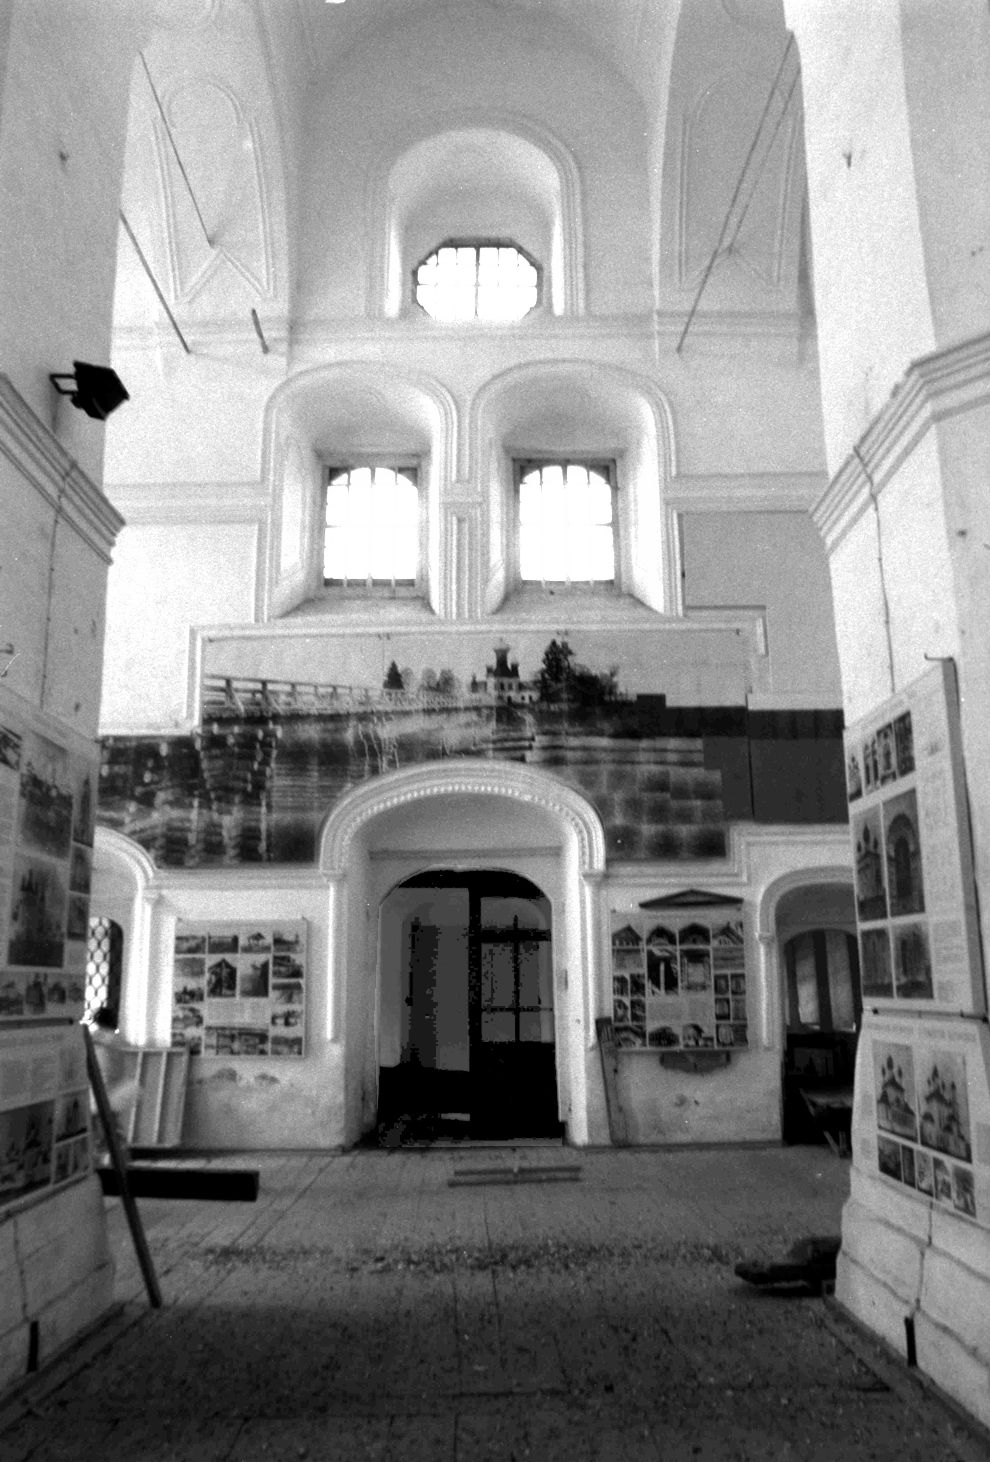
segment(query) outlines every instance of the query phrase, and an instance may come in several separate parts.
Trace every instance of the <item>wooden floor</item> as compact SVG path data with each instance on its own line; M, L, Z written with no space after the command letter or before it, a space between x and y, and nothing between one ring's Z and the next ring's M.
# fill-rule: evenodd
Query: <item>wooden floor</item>
M779 1256L797 1237L837 1231L850 1168L827 1150L778 1148L584 1153L556 1146L230 1158L215 1161L261 1169L261 1191L254 1205L144 1200L140 1206L167 1305L148 1311L117 1200L106 1200L119 1267L120 1319L52 1372L6 1412L0 1446L3 1462L254 1462L262 1458L466 1462L489 1458L673 1462L732 1458L776 1462L860 1462L871 1457L923 1462L978 1455L965 1428L852 1335L818 1297L771 1297L734 1278L737 1258ZM549 1182L466 1182L478 1168L527 1169L580 1167Z

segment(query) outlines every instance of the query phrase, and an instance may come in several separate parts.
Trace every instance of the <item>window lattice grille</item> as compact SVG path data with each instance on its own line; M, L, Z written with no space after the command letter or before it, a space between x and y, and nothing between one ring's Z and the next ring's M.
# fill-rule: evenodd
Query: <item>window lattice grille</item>
M121 987L123 932L119 925L107 917L90 918L88 939L84 1019L89 1022L105 1004L115 1011L119 1009Z

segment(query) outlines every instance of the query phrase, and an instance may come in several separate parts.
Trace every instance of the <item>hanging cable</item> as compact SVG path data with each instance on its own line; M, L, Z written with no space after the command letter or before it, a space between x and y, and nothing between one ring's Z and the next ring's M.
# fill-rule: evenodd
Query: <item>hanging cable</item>
M680 353L698 307L702 294L721 251L735 206L751 161L755 152L787 61L794 44L794 35L790 33L776 74L732 195L716 245L708 261L689 313L676 347L676 353Z
M118 216L156 293L161 304L174 330L187 354L193 354L174 316L151 268L124 213L121 209Z
M164 127L176 159L180 172L185 183L208 245L212 248L213 244L187 173L178 150L176 142L143 52L138 52Z
M798 69L793 77L781 110L773 129L768 146L763 156L731 237L725 249L726 254L731 253L772 151L781 126L787 114L800 74Z
M876 528L877 548L877 558L888 666L890 694L894 694L896 689L894 667L894 659L889 598L887 590L883 554L881 522L875 481L869 470L858 445L854 445L852 451L862 469L868 485L870 499L874 508Z

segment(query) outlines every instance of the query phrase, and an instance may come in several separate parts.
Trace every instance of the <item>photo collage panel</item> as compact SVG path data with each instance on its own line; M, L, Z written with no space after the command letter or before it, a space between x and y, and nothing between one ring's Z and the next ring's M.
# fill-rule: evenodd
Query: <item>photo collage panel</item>
M873 1040L873 1055L879 1173L965 1216L986 1221L987 1214L978 1215L965 1055L949 1049Z
M306 923L268 923L256 926L227 923L178 923L175 938L173 971L172 1044L196 1055L299 1057L304 1055L306 968Z
M67 746L27 725L15 709L0 700L0 864L7 876L0 876L0 1022L79 1020L83 1014L94 831L96 751L71 751Z
M862 993L864 1001L875 999L930 1001L934 998L933 970L926 905L921 828L919 813L912 711L908 710L847 742L847 779L854 858L855 891L860 942Z
M19 1032L20 1040L9 1034L0 1042L0 1093L3 1099L0 1109L0 1207L66 1183L91 1171L89 1099L82 1032L77 1025L31 1038Z
M611 911L612 1008L615 1043L618 1049L684 1050L745 1048L749 1042L743 924L741 916L726 916L725 909L695 909L689 914Z

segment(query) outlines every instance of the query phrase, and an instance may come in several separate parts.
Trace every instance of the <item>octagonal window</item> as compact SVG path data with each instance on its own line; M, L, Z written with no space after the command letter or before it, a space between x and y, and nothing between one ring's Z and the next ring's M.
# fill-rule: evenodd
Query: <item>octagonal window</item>
M537 306L540 299L540 271L535 262L513 244L494 240L476 241L451 240L442 244L417 266L414 272L414 293L417 303L434 319L444 321L510 322L520 320Z

